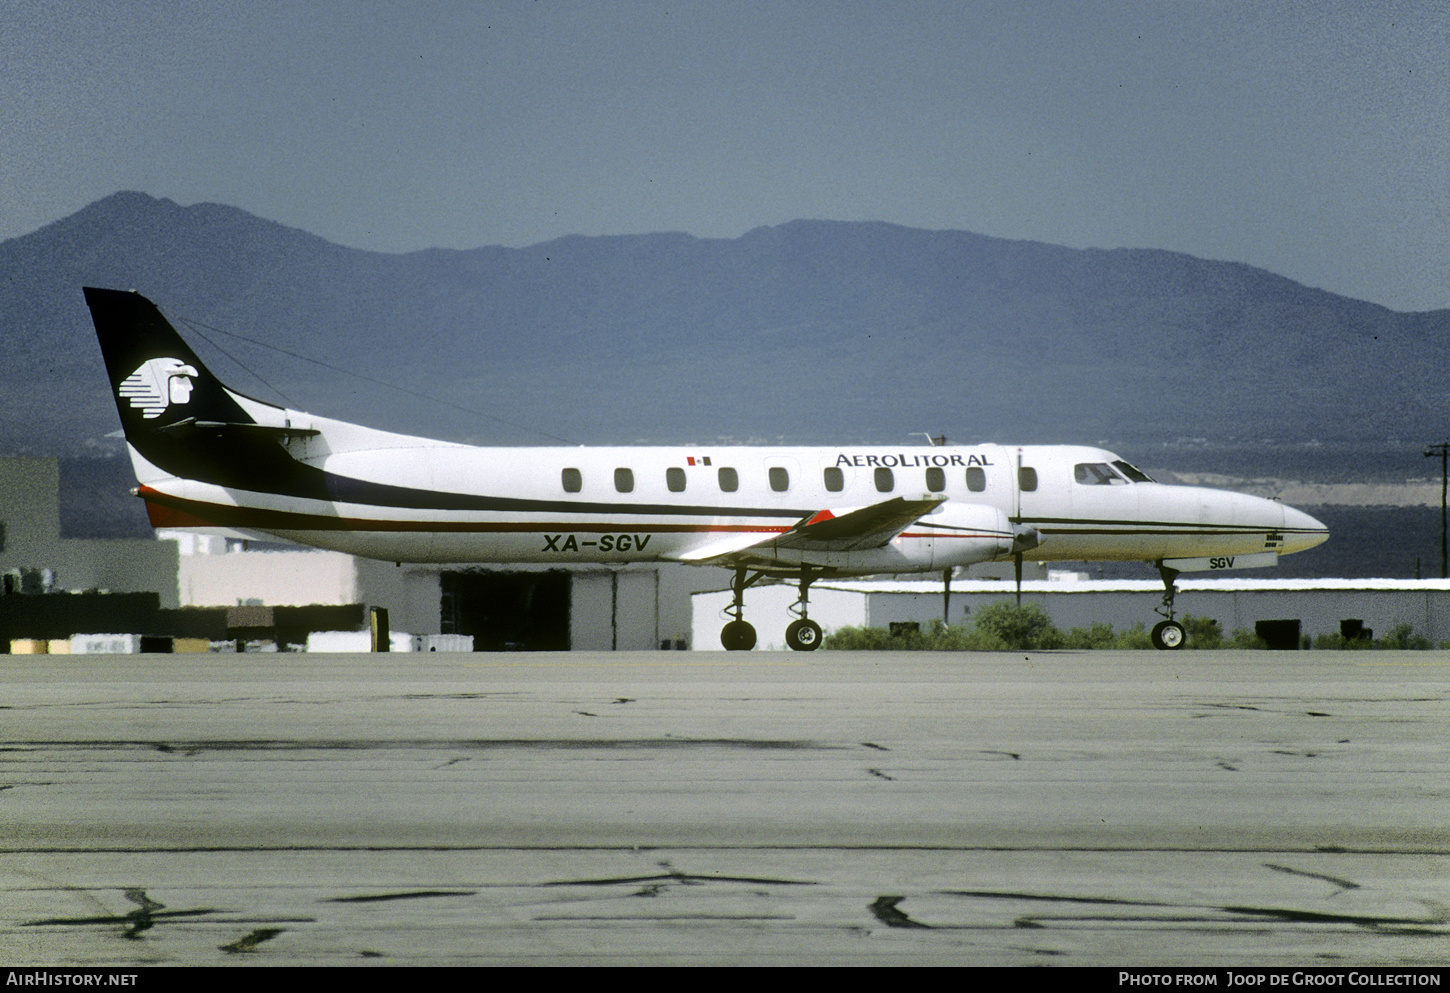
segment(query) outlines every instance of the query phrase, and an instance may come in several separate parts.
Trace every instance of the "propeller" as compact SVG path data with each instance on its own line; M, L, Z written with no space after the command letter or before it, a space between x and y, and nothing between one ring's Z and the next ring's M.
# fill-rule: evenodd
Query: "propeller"
M1016 471L1014 478L1014 515L1013 519L1014 531L1021 525L1021 486L1023 451L1020 446L1017 450ZM1017 541L1014 533L1014 567L1016 594L1016 605L1020 610L1021 604L1023 560L1022 550L1015 549Z

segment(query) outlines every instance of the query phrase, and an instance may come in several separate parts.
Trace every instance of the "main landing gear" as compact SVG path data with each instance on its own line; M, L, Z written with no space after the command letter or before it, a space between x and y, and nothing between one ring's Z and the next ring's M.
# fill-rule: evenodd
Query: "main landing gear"
M807 617L809 589L810 583L822 573L816 572L813 576L809 568L803 568L799 585L799 600L789 608L791 612L799 617L787 627L785 636L787 644L794 651L812 651L819 647L822 639L822 629L818 624Z
M734 613L734 619L725 625L721 633L722 646L728 651L747 651L753 648L756 642L756 632L753 626L743 619L743 599L745 589L763 577L764 573L758 572L747 580L747 569L737 566L732 584L733 600L729 611Z
M743 619L743 605L744 591L765 576L764 571L748 576L746 567L737 567L732 584L733 601L727 610L735 617L725 625L720 635L724 649L735 651L751 650L756 643L756 632L753 626ZM822 639L822 627L807 617L809 586L822 572L803 569L799 581L800 597L789 609L798 617L786 629L786 643L792 649L798 651L812 651L820 646Z
M1174 600L1177 588L1174 584L1178 571L1165 567L1161 560L1156 563L1165 586L1165 591L1160 606L1154 609L1167 619L1154 626L1151 633L1151 641L1155 648L1162 650L1177 650L1182 648L1186 642L1186 632L1183 626L1174 619Z

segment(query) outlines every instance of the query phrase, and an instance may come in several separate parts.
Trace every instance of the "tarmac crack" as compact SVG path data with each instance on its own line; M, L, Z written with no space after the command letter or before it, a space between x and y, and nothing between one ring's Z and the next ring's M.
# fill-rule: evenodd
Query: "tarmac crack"
M397 893L364 895L330 898L324 902L335 903L365 903L458 896L471 896L477 894L478 890L420 890Z
M869 906L870 911L880 921L890 927L930 929L932 926L911 919L907 914L899 909L898 904L905 899L905 895L898 895L892 896L884 895L878 897Z
M273 938L279 934L284 933L285 929L277 928L259 928L234 942L217 947L230 954L254 952L257 946Z
M1243 906L1229 906L1218 908L1226 912L1257 917L1266 917L1294 923L1341 923L1376 929L1386 926L1410 926L1421 928L1447 924L1450 918L1443 910L1437 915L1422 918L1400 917L1381 917L1365 915L1336 914L1285 908L1259 908Z
M1339 888L1330 896L1335 896L1342 892L1359 888L1359 884L1349 880L1327 874L1317 873L1271 863L1263 863L1266 868L1282 873L1321 880L1331 883Z
M640 885L646 888L653 886L662 888L668 884L698 885L709 883L736 883L760 885L807 886L818 885L814 882L767 877L756 877L693 873L676 870L669 861L659 862L663 872L644 875L551 881L535 884L542 888L576 886ZM642 892L638 895L655 895L660 891L657 887L654 892L646 894Z
M714 748L749 751L837 750L848 746L802 740L731 738L679 738L667 736L661 738L467 739L330 739L308 740L244 739L157 742L153 741L81 741L18 742L10 744L30 750L87 751L124 751L147 750L169 754L181 752L188 756L217 751L255 752L362 751L391 750L478 751L513 749L566 750L681 750Z
M1395 933L1444 935L1443 925L1450 922L1450 912L1437 904L1429 904L1436 912L1421 918L1342 914L1284 908L1262 908L1239 905L1180 905L1166 902L999 891L948 890L939 892L949 895L983 899L1028 901L1108 906L1157 908L1184 911L1211 911L1232 915L1245 922L1260 923L1267 919L1290 923L1315 924L1348 924L1376 931L1391 931ZM1116 923L1161 923L1179 925L1190 922L1217 924L1233 923L1212 917L1185 917L1180 914L1169 914L1142 916L1100 915L1063 917L1029 914L1014 919L1013 927L1042 927L1047 922L1078 924L1105 921ZM1269 864L1270 869L1325 880L1347 888L1358 888L1357 884L1330 876Z
M165 919L201 916L217 912L214 908L205 908L159 912L163 910L166 905L151 899L140 887L123 890L124 897L139 905L138 909L123 915L100 915L76 918L50 918L24 922L21 926L111 925L125 925L121 936L130 940L139 940L140 935Z

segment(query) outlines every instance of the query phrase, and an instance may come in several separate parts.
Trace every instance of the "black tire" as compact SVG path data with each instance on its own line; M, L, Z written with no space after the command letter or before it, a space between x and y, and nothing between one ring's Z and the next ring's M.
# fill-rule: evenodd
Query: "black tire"
M816 623L808 619L799 619L788 626L785 637L788 646L792 649L798 651L812 651L820 646L822 639L822 628Z
M742 620L735 620L727 623L721 631L721 641L724 648L731 651L748 651L756 645L756 632L752 625Z
M1186 643L1186 632L1182 625L1174 621L1165 621L1156 624L1151 633L1151 641L1155 648L1162 650L1178 650L1183 648Z

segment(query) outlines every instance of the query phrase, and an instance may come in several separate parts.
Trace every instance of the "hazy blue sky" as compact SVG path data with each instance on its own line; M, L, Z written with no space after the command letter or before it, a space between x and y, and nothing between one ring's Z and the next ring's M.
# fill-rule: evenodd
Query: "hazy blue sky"
M1405 310L1450 307L1450 2L1218 2L1207 0L1036 2L466 2L240 2L0 0L0 240L27 233L122 188L189 203L223 202L350 246L388 251L537 243L560 235L676 231L721 238L797 218L867 219L1088 247L1158 247L1257 265L1312 285Z

